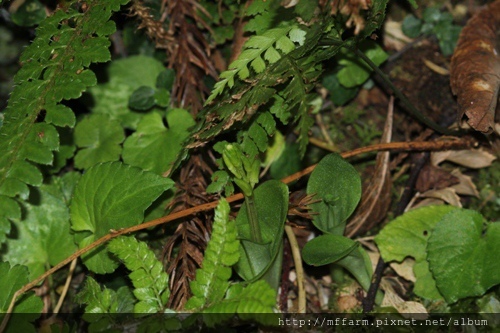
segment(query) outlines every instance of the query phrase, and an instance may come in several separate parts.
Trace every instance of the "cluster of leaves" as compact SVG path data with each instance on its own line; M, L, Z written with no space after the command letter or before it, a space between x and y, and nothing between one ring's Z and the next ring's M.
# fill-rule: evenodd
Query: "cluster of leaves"
M17 9L17 25L39 23L34 42L21 54L22 67L14 78L15 86L8 106L0 121L0 238L2 259L0 273L0 312L6 312L15 291L79 249L84 249L103 237L112 238L117 231L140 224L148 217L163 215L176 171L195 148L206 146L220 155L215 161L218 167L206 192L232 194L237 186L246 198L235 219L231 219L228 201L221 199L215 213L210 240L190 285L192 295L181 310L200 313L206 325L213 326L236 315L266 324L276 323L274 316L263 316L274 312L283 263L284 233L290 202L288 186L278 180L262 181L261 166L270 167L275 178L284 175L290 165L298 165L306 150L313 113L321 107L315 87L321 79L337 105L345 104L369 78L373 68L352 53L359 49L374 65L380 65L388 56L374 41L365 41L383 22L387 0L377 0L364 14L364 27L358 35L349 36L344 15L333 16L321 1L301 1L283 7L279 1L254 1L244 8L233 0L222 1L217 5L202 1L199 8L185 1L163 1L173 34L169 48L169 66L178 69L177 73L152 57L139 55L114 60L102 73L108 81L98 83L96 74L90 69L92 64L111 60L109 36L117 29L109 17L129 0L88 0L64 2L49 17L42 17L37 0L27 1ZM376 238L385 261L402 260L409 255L415 257L416 294L429 300L444 299L448 304L469 296L480 296L498 282L499 266L485 254L498 251L498 225L485 223L476 212L444 207L411 212L392 222ZM91 274L74 300L85 307L84 319L90 322L90 331L98 332L135 325L128 312L142 318L138 331L183 330L196 320L196 315L182 321L168 305L172 280L154 251L153 229L136 236L119 237L82 254L83 269ZM366 291L370 285L373 271L366 251L356 242L344 236L346 224L361 199L361 181L357 171L337 154L325 155L308 180L307 194L319 200L310 205L312 224L322 233L304 245L302 259L312 266L329 265L334 269L350 273ZM247 23L243 29L249 36L236 57L221 74L196 119L197 108L183 109L185 92L206 84L179 80L186 69L190 77L201 77L199 69L212 67L208 55L209 44L194 22L211 32L214 43L222 48L232 35L230 27L237 18ZM450 19L430 9L419 31L441 33ZM42 309L42 299L30 293L17 300L14 312L40 313ZM152 22L142 7L134 7L148 33L162 34L162 22ZM475 262L476 281L458 278L467 262ZM113 273L126 268L130 281L107 283ZM76 116L67 101L76 99L87 108ZM177 28L182 27L198 40L183 41ZM452 223L458 221L464 235L451 237ZM285 132L296 132L298 144L285 143ZM26 331L22 323L9 322L8 330ZM326 62L336 63L333 72L323 73ZM422 231L417 236L400 232L409 228ZM185 10L194 21L178 21ZM192 57L180 59L177 46ZM414 244L417 251L408 252L402 244ZM205 91L198 91L192 96L205 97ZM223 133L225 141L213 141ZM449 264L457 252L459 261ZM33 10L33 17L22 11Z
M437 37L442 54L448 56L452 54L461 31L461 27L453 23L453 17L451 13L442 11L437 7L429 7L424 9L421 19L416 17L412 13L404 18L402 25L402 30L409 38L415 38L421 35L427 35L432 34Z

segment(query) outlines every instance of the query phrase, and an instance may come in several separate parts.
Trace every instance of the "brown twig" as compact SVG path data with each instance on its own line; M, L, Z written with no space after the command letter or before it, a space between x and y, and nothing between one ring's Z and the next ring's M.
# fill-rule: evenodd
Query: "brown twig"
M18 297L24 293L37 285L46 278L80 256L118 236L127 234L168 223L186 216L213 209L218 205L218 201L214 201L178 212L134 226L113 231L74 253L69 257L59 263L40 276L24 286L15 292L0 326L0 332L4 331ZM360 148L339 154L344 158L348 158L362 154L377 151L428 151L451 150L465 149L477 146L477 142L467 138L462 139L422 142L402 142L382 143ZM317 165L313 165L305 169L282 179L282 182L288 184L312 172ZM230 203L243 199L243 194L239 193L225 199Z

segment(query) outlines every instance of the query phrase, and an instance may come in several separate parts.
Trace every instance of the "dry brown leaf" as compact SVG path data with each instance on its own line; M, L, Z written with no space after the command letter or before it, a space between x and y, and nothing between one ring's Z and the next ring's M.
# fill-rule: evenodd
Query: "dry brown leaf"
M412 282L416 282L416 278L414 274L413 267L415 263L414 259L409 257L404 259L401 263L393 262L390 263L390 267L395 271L397 275L403 278L408 281Z
M459 183L451 187L456 191L457 194L479 197L479 193L475 185L472 181L471 177L463 174L459 169L454 169L451 174L457 178L459 179Z
M408 319L411 318L418 320L423 320L428 318L428 313L424 305L418 302L408 301L404 301L396 292L389 281L387 279L383 278L380 285L385 292L384 298L382 302L382 306L390 306L395 308L403 317Z
M479 149L473 150L465 150L449 151L435 152L431 153L431 164L436 166L445 161L449 161L469 168L476 169L488 167L497 158L489 152Z
M500 27L500 0L497 0L473 16L462 30L451 63L451 78L450 82L453 93L457 96L460 118L466 117L468 124L476 130L485 133L491 133L495 128L495 115L500 83L500 63L498 55L497 44L498 37L497 33Z
M451 174L450 172L439 167L432 165L426 164L422 169L419 174L416 184L416 190L421 193L425 192L431 189L442 189L459 183L459 179Z
M408 43L412 41L412 39L406 36L402 31L402 22L398 22L387 19L383 26L384 31L383 38L383 42L386 49L393 49L399 51L403 49Z
M455 189L449 188L443 188L445 189L435 190L430 190L420 194L420 197L427 198L432 198L441 200L451 205L458 207L462 207L462 205L460 201L460 197L456 193Z

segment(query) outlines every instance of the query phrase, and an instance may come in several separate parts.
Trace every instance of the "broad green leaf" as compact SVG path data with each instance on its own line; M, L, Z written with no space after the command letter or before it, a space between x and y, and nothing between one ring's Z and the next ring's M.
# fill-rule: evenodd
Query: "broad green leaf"
M490 288L500 283L500 262L497 256L500 252L500 223L489 223L483 235L483 217L476 211L461 209L457 209L445 215L435 227L428 241L427 254L430 269L436 281L437 287L448 303L453 303L462 298L482 295Z
M151 109L155 104L155 89L151 87L145 86L141 86L134 91L130 97L128 104L130 108L140 111L145 111Z
M236 266L237 273L244 279L248 281L264 273L269 269L276 259L283 240L284 225L288 210L288 187L280 181L274 180L270 180L259 186L254 192L254 199L258 220L263 241L263 244L257 244L250 241L251 235L246 207L244 204L237 215L236 223L241 241L240 252L240 259ZM267 277L275 288L275 276Z
M303 259L307 264L315 266L320 266L333 263L345 257L358 247L360 244L346 237L337 235L325 234L317 237L306 243L302 251L302 255Z
M137 127L137 131L125 140L122 157L125 163L143 168L145 170L154 172L158 174L163 174L171 168L171 164L175 161L182 148L183 141L190 135L188 129L195 124L192 117L186 110L180 109L167 110L166 118L168 125L166 129L161 115L157 113L146 114Z
M113 61L108 67L106 72L109 80L90 89L90 92L94 101L93 112L106 114L119 121L121 125L127 128L135 129L143 114L137 112L133 112L128 106L129 99L132 93L138 88L142 86L155 87L157 78L165 69L162 63L154 58L140 55L142 56L133 56Z
M37 332L31 322L35 320L39 317L43 307L43 301L31 291L17 300L14 310L14 317L9 320L5 331L9 333L24 332ZM0 262L0 322L3 318L4 314L7 310L14 293L29 282L29 275L27 266L15 265L11 266L8 262ZM16 313L20 314L19 317L16 318Z
M232 273L231 267L238 261L240 255L239 250L238 232L234 221L229 220L230 207L225 199L221 199L216 209L211 238L207 246L201 268L196 271L196 278L190 284L193 295L188 301L185 306L186 310L200 309L217 303L222 300L229 286L229 279Z
M458 209L452 206L429 206L409 211L397 218L384 227L380 233L375 238L378 247L382 257L387 262L394 261L401 262L407 257L412 257L416 260L413 268L416 278L414 291L417 295L427 299L434 300L442 299L428 266L426 248L427 250L427 243L437 223L448 213Z
M98 163L114 161L119 160L122 149L121 144L125 138L124 130L116 120L111 120L107 115L101 114L95 114L86 117L76 125L74 134L75 140L75 144L80 148L75 157L75 165L77 168L86 169Z
M344 57L339 60L339 64L345 66L338 72L337 76L340 83L347 88L352 88L363 84L369 77L372 71L372 69L366 63L351 52L352 53L344 53ZM360 45L359 49L377 66L383 63L388 57L387 53L377 44L371 41L366 41Z
M13 264L21 264L29 267L30 279L34 279L42 274L51 266L55 265L73 253L76 249L70 229L70 219L68 205L60 182L56 181L52 184L45 184L38 188L33 189L30 200L23 205L23 219L17 219L13 221L16 231L16 237L7 239L5 252L3 251L4 258Z
M338 154L329 154L320 161L310 176L307 187L307 191L308 195L315 194L315 199L321 199L322 201L311 205L312 210L318 214L313 217L313 224L323 232L338 235L343 235L346 220L353 212L357 206L361 196L361 180L356 170Z
M120 161L94 165L86 171L80 180L76 188L70 209L73 230L77 232L76 238L80 248L85 247L97 239L107 234L113 229L118 229L136 225L142 222L146 208L165 191L173 186L173 181L135 167L123 165ZM110 258L107 251L102 246L83 256L85 265L91 270L97 273L108 273L114 271L117 265L115 261Z

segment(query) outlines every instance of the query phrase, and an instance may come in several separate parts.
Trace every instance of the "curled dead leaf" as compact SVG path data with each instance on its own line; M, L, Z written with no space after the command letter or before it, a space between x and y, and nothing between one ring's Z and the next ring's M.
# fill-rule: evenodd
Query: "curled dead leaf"
M416 278L413 269L414 263L415 265L415 260L412 258L408 257L400 263L394 262L390 262L390 266L396 273L399 276L410 282L415 282Z
M494 155L488 152L481 149L469 150L443 151L439 152L433 152L431 155L431 164L436 166L445 161L449 161L457 164L463 166L474 169L484 168L490 166L491 164L496 158Z
M495 128L495 116L500 80L500 61L498 55L497 34L500 27L500 0L496 0L471 18L461 32L451 63L450 72L451 76L450 81L453 93L457 96L460 118L466 117L469 125L476 130L485 133L491 133Z
M385 291L385 295L382 304L383 307L386 306L394 307L403 317L408 319L411 318L418 320L423 320L428 318L428 313L424 305L418 302L408 301L404 301L396 292L389 281L387 279L383 278L381 282L381 288Z

